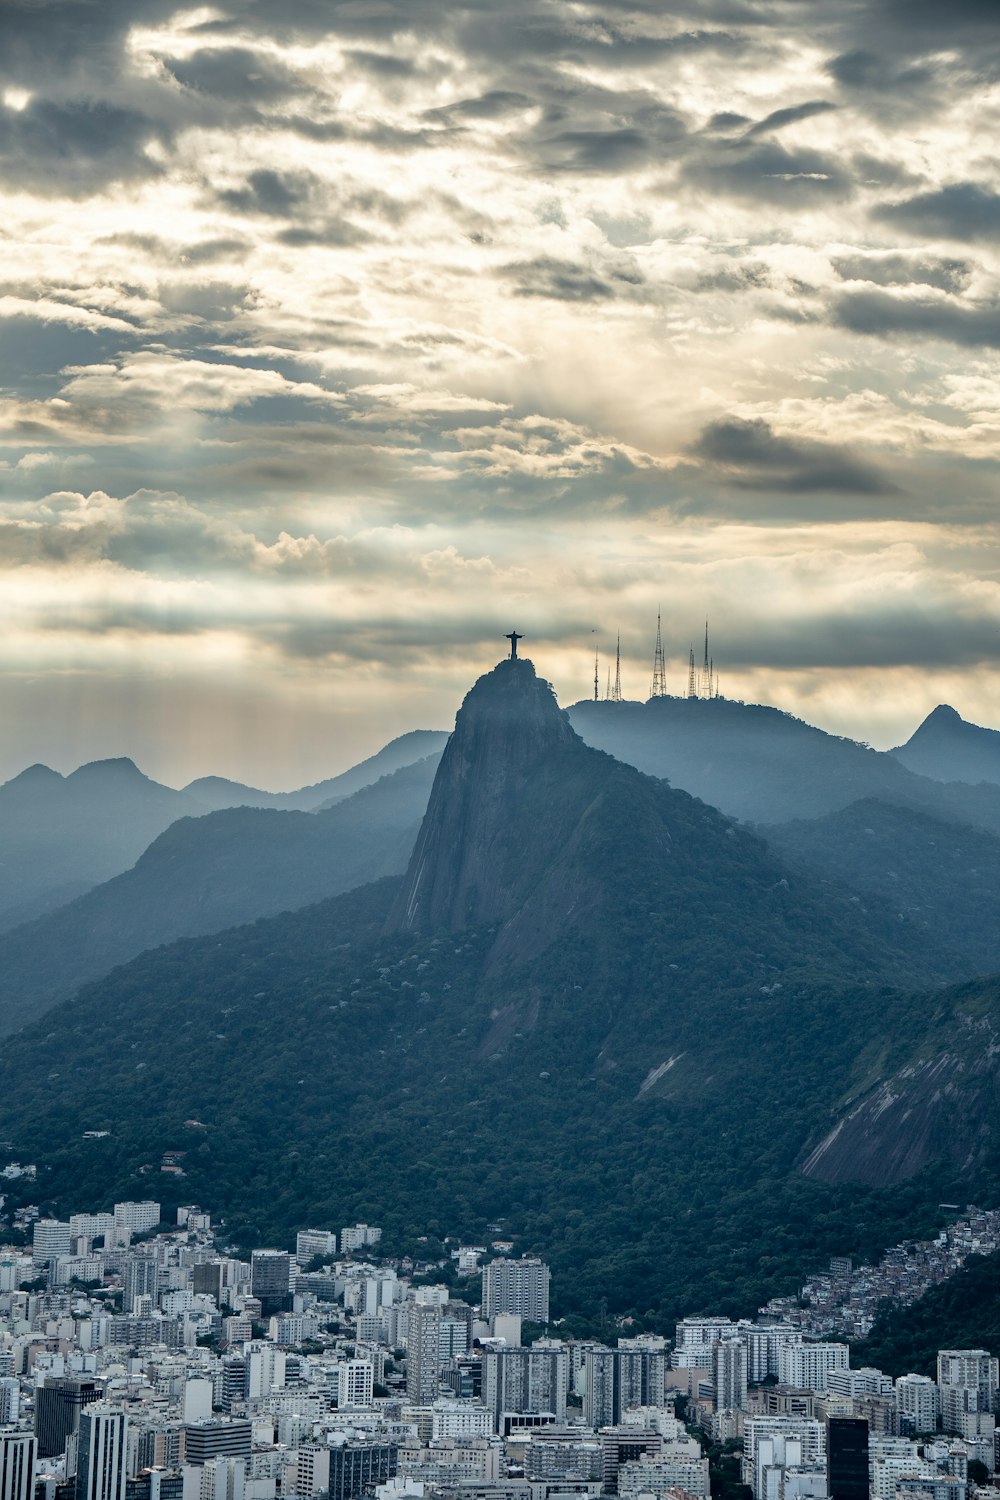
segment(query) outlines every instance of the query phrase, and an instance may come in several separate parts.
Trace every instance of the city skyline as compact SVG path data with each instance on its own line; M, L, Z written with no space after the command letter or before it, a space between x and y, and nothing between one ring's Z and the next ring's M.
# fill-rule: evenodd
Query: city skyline
M986 725L1000 725L996 370L1000 194L993 157L1000 33L992 7L869 0L817 5L691 0L669 12L636 0L601 7L521 0L499 17L486 5L307 5L182 8L149 0L97 9L13 3L0 18L0 176L6 272L0 294L0 554L4 566L2 769L126 754L173 783L210 771L285 787L340 769L409 727L442 727L513 623L564 703L587 696L593 629L610 649L620 629L626 692L645 697L658 609L674 690L683 693L689 642L709 614L723 690L884 747L901 742L939 701Z

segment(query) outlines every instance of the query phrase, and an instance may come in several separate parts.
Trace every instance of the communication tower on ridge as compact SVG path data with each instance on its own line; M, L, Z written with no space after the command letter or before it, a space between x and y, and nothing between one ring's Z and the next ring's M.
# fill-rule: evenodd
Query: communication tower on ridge
M714 660L709 653L709 627L706 619L704 654L703 663L700 669L696 668L693 645L690 650L687 695L689 699L709 700L720 696L718 681L714 672Z
M650 697L653 698L667 696L665 665L661 632L661 616L658 610L656 638L652 683Z
M622 699L620 665L620 633L617 639L616 654L616 662L614 686L611 692L610 697L611 701L620 703Z

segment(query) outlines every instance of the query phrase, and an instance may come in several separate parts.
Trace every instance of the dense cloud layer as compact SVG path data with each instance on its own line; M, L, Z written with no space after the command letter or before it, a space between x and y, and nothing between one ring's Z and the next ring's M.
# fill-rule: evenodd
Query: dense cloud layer
M8 618L3 657L10 695L4 769L47 754L43 723L86 752L135 749L137 683L159 682L165 703L186 704L216 757L236 702L272 704L253 745L201 762L192 726L184 768L283 778L290 748L318 734L317 702L341 702L338 752L313 739L295 768L319 774L409 722L446 723L471 673L493 660L514 622L566 699L585 691L591 642L621 634L643 695L651 622L661 606L680 690L689 638L706 612L714 619L724 686L861 735L897 741L939 696L998 722L997 352L1000 347L1000 176L991 150L1000 112L1000 17L992 0L693 0L666 9L654 0L344 3L248 0L193 9L160 0L12 0L0 8L0 355L0 545ZM27 680L50 692L56 718L25 709Z

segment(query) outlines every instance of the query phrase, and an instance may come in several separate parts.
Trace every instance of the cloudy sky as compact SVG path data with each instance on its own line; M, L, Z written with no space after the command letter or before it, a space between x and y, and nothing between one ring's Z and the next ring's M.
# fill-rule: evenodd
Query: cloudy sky
M621 635L625 694L647 697L659 608L673 690L684 690L688 649L710 616L721 688L884 746L900 741L939 700L1000 726L1000 386L1000 13L995 0L464 0L244 0L183 10L166 0L4 0L0 13L0 552L2 567L0 773L41 758L63 770L96 755L131 754L152 774L177 783L209 770L280 786L328 775L405 728L448 726L470 680L501 656L511 627L566 703L590 691L593 646Z

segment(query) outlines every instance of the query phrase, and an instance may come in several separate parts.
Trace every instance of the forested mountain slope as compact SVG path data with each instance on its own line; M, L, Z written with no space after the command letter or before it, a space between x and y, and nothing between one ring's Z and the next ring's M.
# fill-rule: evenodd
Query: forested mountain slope
M857 1079L859 1052L878 1034L899 1050L934 1018L936 992L904 993L924 967L916 935L788 871L760 841L707 806L581 744L528 662L504 663L479 682L462 707L407 874L285 916L142 955L7 1043L0 1061L0 1129L21 1158L39 1162L38 1194L58 1211L151 1186L211 1205L242 1243L286 1239L295 1226L355 1214L413 1232L481 1233L499 1218L520 1243L550 1256L567 1300L584 1309L606 1296L616 1309L662 1320L697 1307L743 1309L796 1282L810 1258L841 1250L875 1253L886 1240L929 1225L954 1169L943 1163L886 1194L847 1181L832 1185L803 1178L799 1164ZM158 1177L164 1151L185 1151L181 1182Z

